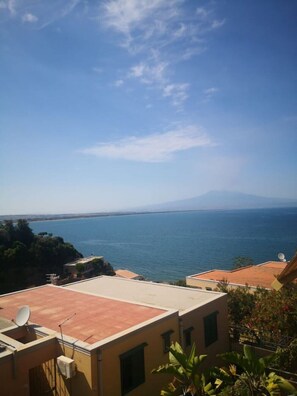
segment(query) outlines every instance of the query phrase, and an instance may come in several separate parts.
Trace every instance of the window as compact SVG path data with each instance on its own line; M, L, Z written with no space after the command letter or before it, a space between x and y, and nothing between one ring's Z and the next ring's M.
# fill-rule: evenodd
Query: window
M187 347L192 345L192 338L191 334L194 328L192 327L189 328L184 330L183 334L184 340L184 346Z
M171 345L171 335L174 331L172 330L170 330L162 334L161 335L163 339L163 349L164 353L166 353L168 352Z
M204 318L204 329L205 341L205 345L206 347L210 345L215 342L218 338L217 325L217 316L218 312L217 311L205 317Z
M122 395L125 395L132 390L141 384L145 382L145 377L144 354L144 347L148 344L144 343L140 345L121 355L120 356L121 380L121 387Z

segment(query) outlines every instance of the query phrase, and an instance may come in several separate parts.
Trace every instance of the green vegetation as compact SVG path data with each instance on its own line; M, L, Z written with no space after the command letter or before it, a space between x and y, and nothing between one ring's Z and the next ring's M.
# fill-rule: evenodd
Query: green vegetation
M5 221L0 224L0 294L5 293L33 286L44 284L46 280L46 273L55 273L58 275L63 275L63 265L83 256L69 243L64 242L63 238L51 235L45 232L35 235L32 231L27 221L22 219L15 224L11 221Z
M189 356L185 353L179 343L177 342L171 346L169 350L169 363L160 366L151 372L155 374L168 374L174 377L172 380L161 392L161 396L180 395L214 395L215 393L211 383L207 381L207 375L200 370L200 366L207 356L203 355L196 356L196 348L194 343Z
M291 341L291 343L286 347L278 347L274 355L274 359L272 363L272 367L285 371L293 373L297 373L297 338L296 338Z
M85 273L85 265L81 263L77 263L76 266L77 273L77 277L80 278L92 277L102 275L114 276L115 274L114 270L110 263L106 261L102 258L97 258L97 257L87 263L92 266L92 269L87 271L87 273Z
M282 343L284 339L296 337L297 331L297 284L289 284L278 291L258 288L254 293L251 293L247 286L243 288L229 289L227 284L222 282L217 289L228 293L228 317L230 326L241 326L249 330L253 331L260 341L264 340L272 342L276 344Z
M163 396L185 395L188 396L209 396L216 395L227 396L231 395L236 396L260 396L269 395L273 396L290 395L297 395L297 391L287 380L268 369L268 364L273 360L273 356L262 358L258 358L252 351L251 346L244 345L243 355L236 352L227 352L218 356L228 365L225 367L216 367L206 370L201 368L201 363L206 359L206 355L195 356L195 346L194 344L188 356L177 342L169 348L169 363L160 366L152 371L154 374L169 374L172 378L168 385L159 393Z
M241 268L247 266L254 265L253 259L249 257L242 256L238 256L233 259L233 268L231 269L236 269Z

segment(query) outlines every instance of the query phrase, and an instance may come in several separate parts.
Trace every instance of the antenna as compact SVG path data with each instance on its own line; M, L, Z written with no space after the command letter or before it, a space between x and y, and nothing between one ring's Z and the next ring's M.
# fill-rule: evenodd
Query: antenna
M279 254L278 252L278 259L283 262L286 262L286 259L284 253L280 252Z
M25 325L28 321L30 317L31 311L30 313L30 309L28 305L26 305L19 308L16 316L15 323L20 327Z
M65 347L64 342L62 329L62 325L65 323L69 320L73 318L76 314L77 313L73 313L72 315L67 318L58 325L60 328L61 339L64 351L64 356L65 354Z

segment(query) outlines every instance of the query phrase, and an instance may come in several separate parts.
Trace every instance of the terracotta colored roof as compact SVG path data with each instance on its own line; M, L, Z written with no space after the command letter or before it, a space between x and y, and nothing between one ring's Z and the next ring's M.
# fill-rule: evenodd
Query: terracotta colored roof
M62 327L65 335L84 341L91 344L142 323L147 320L152 319L166 312L165 310L125 302L91 295L84 293L70 290L65 288L46 285L38 288L26 290L8 295L0 296L0 315L7 319L15 318L19 307L25 305L29 305L31 312L30 323L34 323L55 331L60 332L59 324L75 314L70 320L65 322Z
M116 275L117 276L128 279L133 279L139 277L139 274L137 274L131 271L123 269L119 269L115 271Z
M209 271L207 272L198 274L193 276L193 278L207 280L212 280L217 281L226 280L230 283L240 284L244 285L247 284L250 286L258 286L266 288L270 288L271 284L274 280L276 275L279 275L285 267L287 263L281 262L275 262L271 261L266 263L254 266L245 267L230 271L218 270Z

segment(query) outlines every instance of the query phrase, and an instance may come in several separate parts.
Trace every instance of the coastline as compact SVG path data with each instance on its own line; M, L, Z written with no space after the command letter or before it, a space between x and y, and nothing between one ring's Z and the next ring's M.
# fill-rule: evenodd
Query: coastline
M190 209L176 210L167 210L137 211L125 211L107 212L85 213L54 214L22 215L0 215L0 222L8 220L12 220L14 222L20 219L26 220L29 222L53 221L66 220L102 217L124 216L156 214L169 213L197 212L208 212L241 211L266 210L292 209L296 209L297 206L287 207L263 207L247 208L210 208Z

